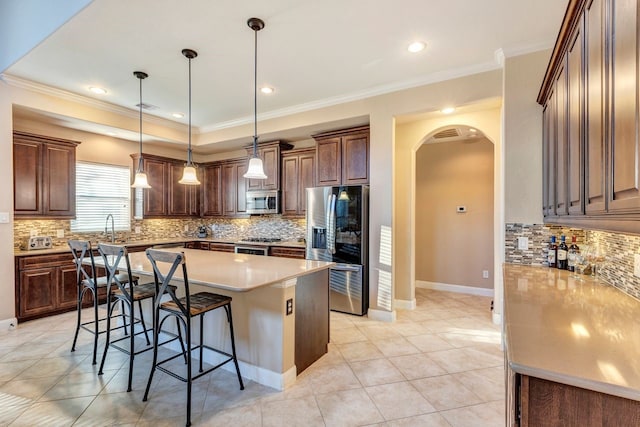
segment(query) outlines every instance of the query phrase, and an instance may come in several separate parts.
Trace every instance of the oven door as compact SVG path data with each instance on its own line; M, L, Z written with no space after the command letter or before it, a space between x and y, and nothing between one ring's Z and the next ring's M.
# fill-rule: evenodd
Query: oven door
M234 248L234 252L238 254L243 254L260 255L264 256L268 255L268 246L261 246L241 245L236 245Z

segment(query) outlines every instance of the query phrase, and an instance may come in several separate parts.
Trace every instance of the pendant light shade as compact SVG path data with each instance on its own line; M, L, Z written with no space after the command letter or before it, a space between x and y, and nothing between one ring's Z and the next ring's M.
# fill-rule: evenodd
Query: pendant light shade
M188 80L189 84L188 111L189 111L188 136L188 143L187 162L185 165L182 178L178 181L180 184L191 185L199 185L200 181L198 180L195 167L192 162L191 136L192 132L191 123L191 60L197 56L197 52L190 49L183 49L182 54L188 59L189 69L189 76Z
M247 21L247 25L254 31L254 125L253 148L253 154L249 161L247 172L243 175L245 178L256 179L266 179L267 177L264 171L262 160L257 153L257 143L258 139L257 132L257 63L257 32L264 28L264 22L258 18L251 18Z
M139 110L139 129L140 133L139 140L139 156L138 167L135 174L135 178L131 188L152 188L148 183L147 176L143 169L142 146L142 110L143 106L142 97L142 80L148 77L148 74L140 71L133 71L133 75L139 79L139 91L140 95Z

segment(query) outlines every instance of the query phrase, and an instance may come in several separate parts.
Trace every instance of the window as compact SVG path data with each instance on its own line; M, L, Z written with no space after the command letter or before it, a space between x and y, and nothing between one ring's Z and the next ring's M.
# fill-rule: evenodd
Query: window
M76 219L71 221L71 232L104 232L107 214L113 214L115 231L130 231L130 168L123 166L79 162L76 165Z

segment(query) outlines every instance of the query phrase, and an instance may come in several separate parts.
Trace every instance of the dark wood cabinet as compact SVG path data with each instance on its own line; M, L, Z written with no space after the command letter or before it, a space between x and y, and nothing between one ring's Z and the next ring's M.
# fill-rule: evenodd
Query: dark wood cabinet
M231 243L209 242L209 250L215 251L228 252L233 253L235 250L235 245L236 244L232 243Z
M246 171L246 161L242 158L241 160L229 161L222 164L221 177L222 175L222 207L223 215L230 217L246 215L246 202L247 180L243 176Z
M639 8L637 0L571 0L538 97L538 102L544 106L543 119L543 164L544 190L543 212L546 222L580 227L640 233L640 126L640 102L638 97L640 68L640 31Z
M293 150L282 154L282 174L281 211L283 216L302 217L306 215L306 188L314 187L316 182L316 160L315 162L316 151L313 147L305 149Z
M71 253L21 256L15 258L15 268L16 316L19 321L28 320L74 310L77 306L77 293L76 270ZM90 294L86 294L83 305L89 307L92 303ZM98 268L97 275L105 275L104 269ZM98 297L104 299L107 294L103 294Z
M143 166L151 188L142 190L143 204L142 217L147 218L180 217L189 217L200 216L200 186L184 185L178 182L182 176L184 165L184 161L152 155L143 154ZM134 171L137 167L139 155L133 154ZM136 197L141 192L135 192Z
M262 160L264 171L267 178L263 180L255 179L247 179L247 190L280 190L280 163L281 153L292 148L292 145L279 141L270 141L272 142L259 143L257 153ZM253 157L253 147L247 147L248 158Z
M14 139L13 150L14 174L14 213L16 217L27 218L52 218L69 219L75 217L75 150L79 142L37 135L16 131L13 135Z
M269 249L269 256L283 257L301 259L305 259L306 252L304 247L296 247L274 246L270 246Z
M222 208L223 204L222 200L223 194L222 187L222 166L217 163L215 164L208 164L203 167L202 194L202 216L220 216L224 213Z
M312 136L316 141L316 148L317 176L316 186L368 184L369 180L369 126L354 128L323 133Z

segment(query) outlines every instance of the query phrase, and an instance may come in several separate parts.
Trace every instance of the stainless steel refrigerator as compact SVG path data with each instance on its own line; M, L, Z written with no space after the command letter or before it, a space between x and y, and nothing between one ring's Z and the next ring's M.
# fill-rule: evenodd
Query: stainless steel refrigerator
M366 315L368 307L368 217L369 186L336 186L326 187L307 188L306 221L307 225L306 246L306 258L312 260L331 261L337 263L330 271L330 310L359 315Z

